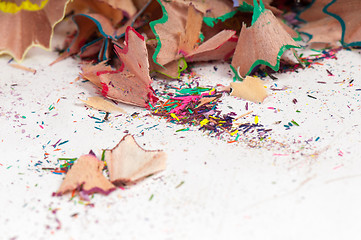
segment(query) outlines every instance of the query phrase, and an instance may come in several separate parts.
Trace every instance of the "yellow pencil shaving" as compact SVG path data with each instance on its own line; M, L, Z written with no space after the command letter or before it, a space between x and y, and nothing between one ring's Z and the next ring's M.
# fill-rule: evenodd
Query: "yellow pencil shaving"
M177 120L178 122L179 120L179 118L173 113L171 113L171 117Z
M207 119L203 119L200 123L201 126L203 126L207 124L208 122L209 124L209 120Z
M236 130L230 133L232 134L229 135L233 136L238 133L238 130Z

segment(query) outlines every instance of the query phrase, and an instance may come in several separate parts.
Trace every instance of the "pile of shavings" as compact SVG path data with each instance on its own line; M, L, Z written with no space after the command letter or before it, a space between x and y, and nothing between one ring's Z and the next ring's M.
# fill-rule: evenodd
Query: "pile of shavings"
M115 44L123 48L126 29L129 25L146 38L151 72L163 74L172 78L178 78L180 72L184 70L189 62L232 59L232 66L240 78L247 75L258 65L265 65L277 71L283 54L287 49L299 47L293 40L301 40L300 35L295 29L308 36L310 44L322 44L334 47L339 41L343 47L361 46L360 14L357 13L361 5L360 1L354 0L337 1L333 0L302 1L268 0L104 0L60 0L38 1L29 1L3 2L0 7L1 34L3 38L0 44L0 54L9 54L19 61L23 59L29 49L34 46L49 48L55 26L61 22L71 21L74 23L64 44L62 56L55 62L70 56L75 55L87 60L108 61L113 67L118 68L120 63L113 51ZM297 14L296 19L290 19L290 16Z
M27 21L34 26L40 25L29 20L34 14L49 16L49 29L41 31L36 28L25 28L27 24L18 24L25 29L15 31L19 34L15 37L11 34L2 34L7 36L0 45L0 53L8 53L14 56L16 60L21 60L30 46L39 44L48 48L55 24L62 22L73 22L73 29L69 29L70 34L64 43L62 54L52 64L71 56L78 56L84 63L81 76L99 87L100 92L104 97L123 103L144 107L156 103L157 98L151 86L151 75L159 75L171 79L178 79L190 63L213 61L229 61L235 80L242 80L256 71L270 69L275 72L283 70L282 63L293 65L295 69L309 65L309 60L298 56L295 50L300 47L296 41L302 40L296 29L310 37L310 44L324 43L328 46L335 46L335 42L340 41L343 47L360 45L361 34L358 11L361 2L353 0L340 1L324 0L313 1L302 9L297 15L298 23L291 22L288 14L299 9L291 1L271 0L117 0L66 0L56 1L52 0L26 5L6 4L0 9L3 21L23 22ZM11 24L2 24L0 31L6 32ZM292 50L294 57L287 57L283 54Z
M230 67L235 75L235 80L240 80L244 77L251 74L252 70L260 65L265 65L278 72L283 53L289 49L299 47L292 36L298 36L293 30L281 21L279 11L262 1L244 2L236 7L228 1L167 1L159 0L157 1L148 1L134 17L130 17L131 21L117 29L107 20L99 15L74 15L73 19L77 23L78 31L69 47L58 60L76 54L84 58L83 53L92 48L92 52L97 54L97 59L91 58L94 62L83 64L81 76L96 85L103 96L118 102L144 107L156 103L158 99L151 85L152 81L151 74L162 74L170 78L179 78L182 71L186 70L188 63L215 60L232 60ZM98 41L84 39L82 27L90 27L85 33L89 35L93 31L100 37ZM135 23L142 18L141 25L136 27ZM99 52L94 50L96 46L101 47ZM148 16L147 21L143 21L144 16ZM274 36L269 38L264 36ZM101 41L101 46L97 43Z

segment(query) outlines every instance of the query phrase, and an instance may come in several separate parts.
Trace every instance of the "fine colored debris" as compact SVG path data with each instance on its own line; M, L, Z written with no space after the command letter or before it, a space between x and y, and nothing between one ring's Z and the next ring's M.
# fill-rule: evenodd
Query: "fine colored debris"
M113 149L105 151L105 160L109 169L109 173L110 181L117 185L123 183L121 184L131 183L139 180L152 174L156 173L165 169L166 165L166 156L165 152L159 150L153 151L145 150L138 145L132 135L126 135Z

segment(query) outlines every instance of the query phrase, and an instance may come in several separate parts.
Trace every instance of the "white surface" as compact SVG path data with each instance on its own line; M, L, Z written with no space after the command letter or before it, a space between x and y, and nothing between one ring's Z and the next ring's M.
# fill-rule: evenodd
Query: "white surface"
M111 113L109 122L98 124L87 115L103 118L104 114L86 107L79 100L97 94L97 90L88 82L74 81L79 72L79 63L73 59L68 59L49 68L48 64L56 58L56 54L39 50L31 50L23 65L37 69L36 75L7 66L8 57L0 57L1 72L0 80L0 225L1 239L233 239L356 239L360 236L361 202L360 187L361 183L360 92L355 90L361 87L361 57L358 51L342 51L337 55L339 60L324 60L323 65L293 73L278 74L279 80L275 81L266 78L266 86L289 87L284 91L269 91L270 95L262 105L249 103L249 109L259 116L260 123L272 129L271 140L266 141L260 148L252 148L247 145L248 140L243 140L238 143L227 143L228 137L217 139L193 128L187 132L175 132L184 127L166 122L156 117L146 117L149 111L120 104L130 114L117 117ZM90 200L94 207L83 205L77 197L70 201L70 196L56 197L50 195L58 189L63 177L41 169L47 167L58 167L57 157L78 157L92 149L99 156L102 149L111 148L124 136L126 130L135 135L137 141L147 149L164 149L169 156L167 170L123 190L119 189L108 196L96 195ZM197 74L201 86L228 85L232 78L227 64L218 63L218 71L214 71L212 63L196 65L193 69ZM225 95L220 106L225 111L234 111L239 115L245 113L245 101ZM294 119L300 126L286 130L284 125ZM57 150L51 146L60 139L69 141ZM156 89L165 84L159 80L153 84ZM254 116L248 116L244 121L254 122ZM136 119L129 115L134 112L140 113ZM326 69L330 70L336 76L328 76ZM348 84L351 79L355 79L352 86ZM316 82L324 80L328 84L321 84ZM49 111L51 104L56 108ZM313 100L307 94L317 97ZM345 83L335 83L346 79ZM296 98L297 105L291 101ZM45 153L50 154L44 160ZM272 141L279 141L283 146ZM183 185L176 188L183 181Z

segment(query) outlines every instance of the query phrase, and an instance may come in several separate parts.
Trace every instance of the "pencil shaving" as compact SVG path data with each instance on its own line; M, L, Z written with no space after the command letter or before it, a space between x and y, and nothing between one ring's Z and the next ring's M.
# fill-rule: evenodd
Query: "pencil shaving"
M65 178L56 194L59 196L74 190L78 191L82 191L88 194L91 194L96 192L104 194L108 194L116 188L102 173L105 164L94 156L89 154L81 156L75 163L68 172Z
M9 65L12 67L22 70L30 72L34 74L36 74L37 71L35 69L27 67L24 66L16 63L10 63Z
M117 112L126 113L125 110L117 106L113 103L104 99L103 97L95 96L94 97L90 97L86 100L80 100L90 107L95 108L95 109L107 112Z
M159 150L157 151L151 151L145 150L138 145L135 141L134 137L130 135L126 135L118 144L117 146L110 150L106 150L105 155L105 159L108 165L110 181L116 184L123 184L132 183L139 180L144 178L152 174L156 173L165 169L166 165L166 156L165 152Z
M239 36L236 49L231 64L235 70L236 68L240 78L250 74L255 67L261 64L264 64L276 71L279 69L279 61L284 51L290 48L298 47L298 45L286 31L279 22L272 12L264 9L262 5L258 6L255 6L254 15L259 17L253 19L252 26L247 28L244 23ZM270 36L267 38L263 37L265 36Z
M232 82L230 85L232 90L230 95L254 102L256 103L263 102L264 100L267 96L268 95L262 81L258 78L251 77L247 76L242 82Z

